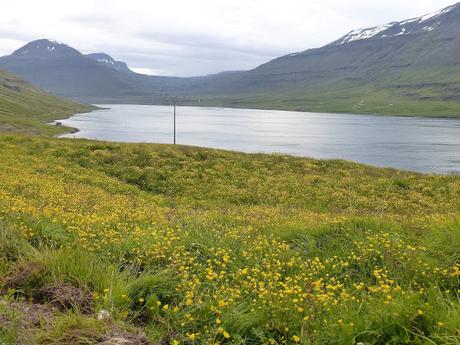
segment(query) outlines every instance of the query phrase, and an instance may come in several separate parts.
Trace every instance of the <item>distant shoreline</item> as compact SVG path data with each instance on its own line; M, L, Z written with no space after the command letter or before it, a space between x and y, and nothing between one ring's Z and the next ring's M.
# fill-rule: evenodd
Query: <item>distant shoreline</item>
M64 120L68 119L76 115L83 114L87 114L92 112L96 110L99 110L110 109L108 108L99 107L93 104L89 104L89 105L94 108L90 110L85 112L79 112L71 114L65 117L61 117L58 119L53 120L53 121L48 123L48 125L61 128L65 130L63 133L61 133L53 135L53 137L58 138L64 135L70 134L74 134L80 131L80 129L74 127L70 127L62 125L63 124L59 125L60 122Z
M182 107L179 111L179 134L180 142L194 146L199 146L250 153L262 152L283 154L321 159L343 159L383 167L389 166L395 169L415 171L421 173L450 174L453 169L457 175L459 171L444 159L432 157L428 154L424 155L430 160L426 163L421 162L411 150L411 141L403 139L407 136L407 127L414 129L416 133L428 133L428 137L436 131L458 125L459 119L423 118L400 116L388 117L388 116L327 113L308 113L281 111L211 107L199 107ZM69 125L79 126L56 137L75 138L77 132L84 132L76 137L110 142L131 143L172 143L172 108L166 106L119 104L111 106L113 110L96 113L85 117L86 112L76 117L79 121L69 121ZM356 143L369 147L380 141L386 145L378 145L373 149L383 157L369 157L361 155ZM403 154L408 154L409 163L402 163L388 147L397 144ZM206 124L215 121L213 115L220 119L219 125L209 137ZM366 134L354 136L350 142L350 133L369 129L373 135ZM318 152L308 146L316 140L308 139L320 136L317 140ZM268 126L266 130L273 134L260 135L260 126ZM241 128L236 136L228 132L227 128ZM382 135L382 131L400 133L386 138ZM243 135L248 146L238 144ZM287 127L273 129L280 123L286 123ZM203 118L202 122L194 120L193 116ZM448 153L447 156L458 157L457 153ZM450 146L455 145L455 140L449 140ZM429 130L417 130L418 127L429 128ZM252 125L248 125L247 119L252 119ZM297 139L288 139L287 134ZM333 131L344 129L343 133ZM147 116L145 124L141 120ZM181 119L181 114L188 115ZM136 118L139 113L141 118ZM124 128L127 123L131 124Z
M194 103L178 102L177 107L211 108L228 109L255 110L267 111L288 112L306 113L325 114L335 114L346 115L367 116L392 117L414 118L437 119L449 119L456 120L460 119L460 113L457 115L434 115L412 114L400 114L386 113L370 112L364 113L364 112L336 111L307 110L297 109L270 107L260 107L256 106L252 107L249 105L240 106L228 105L219 105L203 102L199 104ZM131 105L154 106L172 106L172 104L157 103L151 102L153 103L142 102L136 103L132 102L112 103L106 101L104 102L97 102L98 104L109 105ZM97 107L99 108L93 110L109 109L111 108ZM91 105L93 105L92 101Z

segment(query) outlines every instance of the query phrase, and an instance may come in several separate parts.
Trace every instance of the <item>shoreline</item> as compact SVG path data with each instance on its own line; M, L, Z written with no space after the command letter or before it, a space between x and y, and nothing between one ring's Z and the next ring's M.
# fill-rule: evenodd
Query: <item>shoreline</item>
M71 114L69 114L65 117L61 117L57 119L51 121L46 124L50 126L59 128L64 129L63 133L56 134L51 137L53 137L58 138L63 135L76 133L80 131L80 129L73 127L62 125L61 121L71 118L73 116L81 114L88 114L96 110L109 109L107 108L103 108L90 104L91 107L95 108L85 112L79 112ZM61 123L60 125L58 124Z
M400 168L393 166L383 165L379 165L348 159L338 157L334 158L328 158L314 157L306 155L281 152L277 151L263 152L242 151L237 149L224 149L213 146L205 146L189 145L185 144L179 146L198 147L196 148L212 149L253 154L261 153L266 154L285 155L293 157L321 160L342 160L383 169L391 169L427 175L456 176L460 176L460 171L423 171L406 168ZM161 144L168 145L169 143L165 142L135 141L117 140L92 138L88 137L76 137L71 135L81 132L81 129L74 127L69 127L62 124L61 128L65 131L52 136L56 138L67 139L84 139L102 142L108 142L126 144ZM448 118L440 118L442 117L433 118L410 116L381 115L367 114L330 113L321 113L325 115L342 115L345 117L349 115L359 117L362 115L379 118L383 116L387 117L408 118L416 120L454 120L459 121L460 119ZM58 122L71 118L72 116L89 114L95 110L108 109L105 105L120 106L135 106L138 104L103 104L103 107L94 106L97 107L90 111L77 113L52 121L49 125L57 126ZM192 106L195 108L245 110L252 110L284 112L292 113L294 111L257 109L235 108L209 107ZM305 112L297 111L297 113L314 114L319 114L317 113ZM140 106L156 106L151 104L147 105L144 104ZM159 105L162 107L170 107L163 105ZM182 107L190 107L186 105Z
M441 115L437 116L431 115L404 114L368 113L357 112L355 113L351 112L333 111L325 111L305 110L281 108L264 108L245 106L232 106L214 105L203 103L198 105L194 103L189 104L178 102L177 107L211 108L243 110L277 111L278 112L290 112L303 113L343 115L362 116L390 117L424 119L439 119L460 120L460 108L459 111L459 115ZM118 103L112 103L105 101L107 102L98 102L99 104L108 105L121 105L164 106L172 106L172 104L156 103L145 103L141 102L135 103L128 102ZM108 109L103 107L99 109Z

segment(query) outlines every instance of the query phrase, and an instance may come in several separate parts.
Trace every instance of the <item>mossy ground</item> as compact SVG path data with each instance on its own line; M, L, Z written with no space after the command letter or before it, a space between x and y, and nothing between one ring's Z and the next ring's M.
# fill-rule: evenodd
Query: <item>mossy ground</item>
M179 146L126 144L2 135L0 139L0 271L4 301L0 306L0 320L8 320L0 334L0 344L26 339L32 344L117 344L116 337L165 344L460 344L460 222L460 178L452 176L432 176L370 167L343 161L321 161L277 155L249 154ZM21 327L21 313L10 305L16 303L48 303L36 299L36 291L48 291L50 286L71 286L92 297L91 311L85 310L78 301L63 308L48 300L55 312L32 326ZM24 279L10 283L19 274Z

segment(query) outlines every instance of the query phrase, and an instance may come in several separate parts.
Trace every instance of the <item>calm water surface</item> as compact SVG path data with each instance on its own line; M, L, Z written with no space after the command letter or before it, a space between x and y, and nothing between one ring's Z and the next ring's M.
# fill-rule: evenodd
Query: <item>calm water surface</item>
M327 159L336 158L351 160L372 165L424 172L449 173L460 173L460 120L399 117L386 117L367 115L329 114L237 109L194 107L177 107L177 144L218 148L249 152L285 153L293 155ZM79 114L61 121L64 125L79 128L79 132L63 136L71 137L126 142L172 143L173 137L172 107L144 105L99 105L110 109L100 110L85 114Z

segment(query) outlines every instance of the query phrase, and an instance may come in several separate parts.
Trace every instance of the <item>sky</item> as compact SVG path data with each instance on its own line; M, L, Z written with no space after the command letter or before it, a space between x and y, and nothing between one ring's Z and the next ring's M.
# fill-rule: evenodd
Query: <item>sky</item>
M85 53L104 52L119 60L127 62L131 69L141 73L156 75L187 76L203 75L226 71L251 69L276 57L325 45L353 30L416 17L432 12L453 4L456 0L418 0L414 1L386 0L184 0L85 0L72 1L52 0L0 0L2 9L0 13L0 56L8 55L29 41L42 38L53 39L71 46Z

